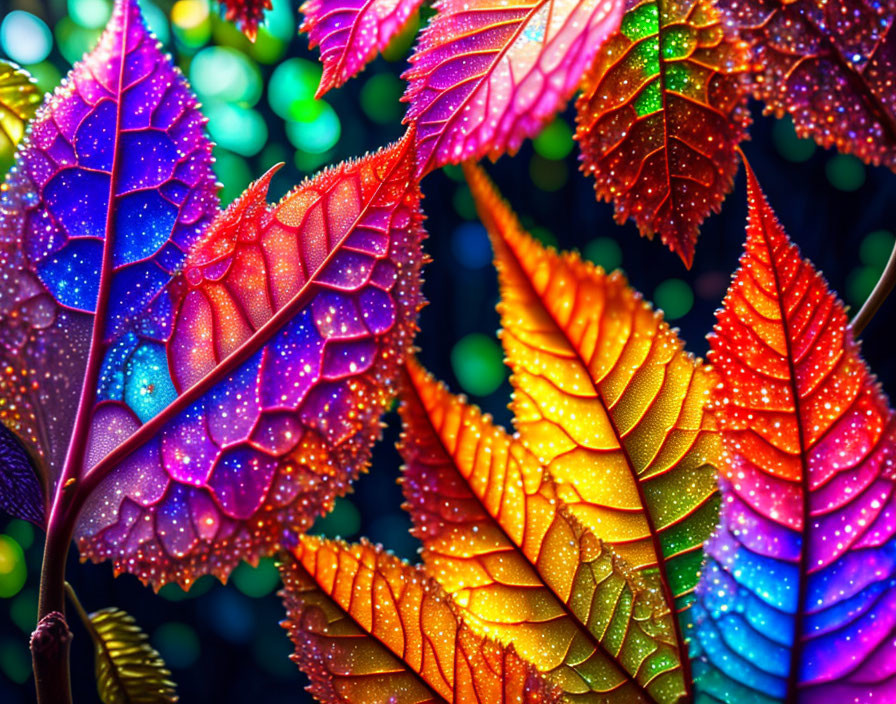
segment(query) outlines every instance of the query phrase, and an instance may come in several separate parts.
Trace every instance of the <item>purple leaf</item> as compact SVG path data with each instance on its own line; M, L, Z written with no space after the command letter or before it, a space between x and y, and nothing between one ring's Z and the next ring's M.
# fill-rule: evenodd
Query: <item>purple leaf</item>
M13 433L0 422L0 509L17 518L29 521L40 526L44 525L45 508L44 489L29 456Z

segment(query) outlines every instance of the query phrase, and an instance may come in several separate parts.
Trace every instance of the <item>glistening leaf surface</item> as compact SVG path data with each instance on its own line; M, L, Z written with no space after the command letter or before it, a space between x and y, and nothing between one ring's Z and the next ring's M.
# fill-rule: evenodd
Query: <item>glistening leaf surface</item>
M402 704L560 704L560 695L512 651L475 634L462 620L451 600L418 568L410 565L366 542L355 546L303 535L298 546L290 551L280 569L285 587L281 593L289 616L284 623L297 649L293 658L311 679L310 690L322 704L366 704L371 701Z
M137 356L130 368L145 391L163 390L166 404L143 417L128 401L127 386L108 384L97 407L85 461L89 496L75 535L85 556L112 559L115 565L157 585L173 579L184 585L209 571L223 579L238 562L277 549L284 531L303 530L367 464L371 444L380 434L379 417L394 393L395 377L414 329L418 307L422 228L419 186L413 179L413 138L411 134L379 152L335 167L300 185L273 207L264 202L271 173L255 183L215 221L204 238L191 251L183 273L167 290L175 319L161 359Z
M11 162L15 149L24 136L27 123L34 115L41 101L41 92L33 78L23 69L11 62L0 60L0 169L5 171Z
M682 2L663 0L628 0L620 31L605 43L583 85L583 94L577 102L577 137L582 149L583 172L593 175L598 198L614 202L618 223L632 217L643 236L656 235L690 267L700 224L712 212L718 212L723 199L732 186L737 167L736 145L745 138L749 116L746 109L748 56L745 43L732 37L711 0L689 0Z
M424 174L437 167L487 155L494 159L505 152L514 153L526 137L531 137L568 102L604 40L619 26L623 0L441 0L436 4L437 14L421 35L405 76L409 83L404 99L410 103L405 121L417 125L418 174Z
M300 7L306 18L300 30L309 34L309 48L320 47L323 71L317 97L321 96L331 89L338 88L358 73L381 51L385 49L393 37L403 29L421 4L423 0L309 0Z
M874 164L880 163L896 171L896 19L896 3L891 0L840 0L836 2L821 2L817 0L719 0L720 7L730 12L736 29L753 47L755 64L754 95L765 103L767 111L780 117L789 112L799 136L810 136L824 147L833 147Z
M722 377L716 399L726 453L722 484L723 506L720 529L707 546L708 561L698 588L694 649L698 688L708 701L799 702L803 704L892 701L896 698L896 486L894 479L894 420L884 395L860 357L843 308L814 267L800 256L775 218L752 172L748 170L749 213L746 248L712 334L710 358Z
M132 355L164 361L164 350L135 321L147 313L161 329L170 324L171 312L158 297L185 259L186 252L217 212L214 175L211 166L211 146L203 132L204 121L186 84L143 23L136 0L119 0L107 29L95 49L80 62L35 117L0 194L0 353L4 422L48 465L52 493L72 441L73 456L83 448L101 366L139 395L140 381L130 380L129 360L108 355L109 348L125 339L132 340ZM168 392L161 386L143 402L151 404Z
M480 168L471 166L466 171L482 219L488 229L495 249L501 295L502 343L512 372L513 400L511 406L520 438L558 481L558 494L585 525L652 581L658 580L669 608L681 612L690 604L702 556L702 545L715 528L719 504L715 477L720 445L713 420L706 409L713 378L706 368L685 352L679 338L618 272L609 275L574 254L560 254L545 248L520 227L518 220ZM683 634L677 631L678 646L684 651Z
M423 542L425 568L462 608L471 626L513 645L519 653L558 684L571 702L676 702L684 690L679 657L672 638L672 617L653 618L661 602L652 598L609 549L579 524L557 497L553 484L533 454L477 410L449 392L412 360L407 361L401 412L405 431L400 449L406 463L402 483L417 535Z

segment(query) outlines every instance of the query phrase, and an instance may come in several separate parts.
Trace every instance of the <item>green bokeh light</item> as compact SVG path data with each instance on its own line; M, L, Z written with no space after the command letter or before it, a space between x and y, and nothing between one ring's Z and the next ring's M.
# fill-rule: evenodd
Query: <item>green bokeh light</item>
M326 164L332 161L333 153L328 151L320 154L311 153L298 149L295 153L293 161L297 168L301 171L309 174L316 171Z
M311 532L331 538L349 538L360 532L361 522L360 513L352 501L343 497L335 498L333 511L317 519Z
M296 119L287 121L285 126L287 137L296 148L311 154L322 154L333 148L339 140L341 132L341 124L335 111L328 103L318 100L300 102L305 107ZM294 103L293 108L297 111L298 105Z
M527 229L530 234L537 240L545 246L558 247L558 240L552 231L544 226L536 225L530 225Z
M24 585L27 577L27 569L23 551L17 541L8 535L2 534L0 538L0 598L8 598L17 595Z
M455 210L462 218L469 220L473 220L477 219L477 213L474 199L468 185L464 182L458 185L452 198L452 203Z
M878 230L868 234L863 240L860 246L859 255L862 262L867 265L874 267L878 267L880 272L882 272L889 258L894 246L896 239L891 231L883 230Z
M215 162L213 167L216 175L223 185L220 195L222 204L226 205L231 203L242 194L246 187L252 180L253 174L245 159L225 149L216 146L214 150Z
M194 665L199 658L200 650L199 640L195 630L189 625L178 622L168 622L157 628L151 639L153 645L159 652L169 667L180 669L185 669Z
M36 617L38 606L38 593L36 589L32 588L23 589L23 590L13 598L10 604L10 618L22 632L28 634L32 633L36 625Z
M321 69L319 65L310 61L299 58L291 58L278 65L271 76L268 85L268 101L273 111L284 120L294 120L301 119L301 115L307 110L306 101L313 100L321 75Z
M584 257L592 262L601 266L607 271L611 271L620 267L622 262L622 252L620 247L616 240L608 237L599 237L590 241L584 248Z
M256 67L242 52L227 47L208 47L199 51L190 64L190 80L193 88L203 101L214 100L238 104L243 107L252 107L258 102L262 91L261 75Z
M566 184L568 180L568 170L564 161L560 161L547 159L539 154L534 154L531 160L529 170L530 176L534 184L540 189L547 192L553 192L561 190Z
M55 27L55 34L59 49L64 58L71 64L78 61L89 51L94 47L101 33L101 29L87 29L79 26L70 17L65 17L58 22Z
M399 102L405 86L397 77L390 73L379 73L373 75L365 82L360 94L360 103L366 115L373 121L379 124L392 124L400 121L404 111L404 104Z
M5 4L7 9L3 14L0 24L0 44L10 59L20 64L27 65L40 62L47 58L52 48L52 34L44 21L32 13L17 9L10 10L9 4Z
M280 582L279 573L272 559L263 557L256 568L245 562L240 563L231 576L232 583L244 594L249 597L258 598L268 595L276 589Z
M3 637L0 641L0 670L12 681L17 684L23 684L29 679L31 672L31 660L28 649L27 642L24 638L17 640Z
M874 266L861 266L852 270L847 277L846 286L846 294L848 302L853 306L857 308L861 306L866 300L873 290L881 274L881 268Z
M464 391L477 396L487 396L495 392L504 380L506 373L501 349L495 339L479 333L474 333L466 336L456 343L451 353L451 362L453 371Z
M406 25L393 37L382 53L384 59L391 62L400 61L406 58L417 36L418 31L421 25L421 18L419 12L414 12L408 20Z
M204 106L204 111L208 118L208 131L213 140L221 147L243 156L253 156L263 148L268 138L267 126L263 117L256 110L228 103L218 102L210 102Z
M21 547L23 551L28 549L33 545L35 537L35 529L33 525L26 521L18 519L11 519L5 529L5 533L14 539Z
M844 154L836 154L829 159L825 168L826 175L830 183L839 190L849 192L858 190L865 183L865 168L861 161L855 157Z
M653 300L658 308L662 309L667 320L674 320L687 314L694 305L694 294L689 284L681 279L672 278L664 281L656 287Z
M160 42L167 44L170 42L171 34L167 15L158 7L148 0L141 0L139 4L143 13L147 26Z
M815 153L816 145L811 139L799 138L796 133L791 119L787 117L776 121L773 126L772 137L776 148L780 155L789 161L796 163L805 162Z
M558 118L545 127L533 142L535 151L545 159L558 160L564 159L572 150L574 145L572 131L565 120Z
M171 10L171 19L173 33L180 48L188 54L207 43L211 39L212 29L212 24L208 0L177 0Z
M61 72L49 61L44 61L40 63L28 66L27 69L36 80L40 89L45 93L53 91L60 84L62 77Z
M112 9L112 3L108 0L68 0L67 7L69 16L80 26L89 29L97 29L105 27L111 15Z

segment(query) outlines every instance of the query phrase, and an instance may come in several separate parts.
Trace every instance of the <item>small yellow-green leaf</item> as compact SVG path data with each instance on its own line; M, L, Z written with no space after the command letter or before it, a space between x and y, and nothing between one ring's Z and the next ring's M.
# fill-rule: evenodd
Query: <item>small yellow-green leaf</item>
M115 608L106 608L89 615L91 635L96 647L96 676L99 695L104 704L169 704L177 701L176 686L170 679L171 674L158 652L149 644L147 635L142 631L130 614Z

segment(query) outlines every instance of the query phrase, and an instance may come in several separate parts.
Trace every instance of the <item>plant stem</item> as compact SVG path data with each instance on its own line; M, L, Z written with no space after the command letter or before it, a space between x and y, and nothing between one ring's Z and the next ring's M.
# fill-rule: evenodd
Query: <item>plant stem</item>
M65 565L72 536L74 521L67 520L67 512L57 510L61 507L57 504L52 512L48 527L41 572L37 626L31 638L32 663L34 672L38 704L71 704L72 698L71 692L69 655L72 636L65 618Z
M858 337L873 317L896 285L896 243L894 247L884 270L873 290L850 324L853 334Z

